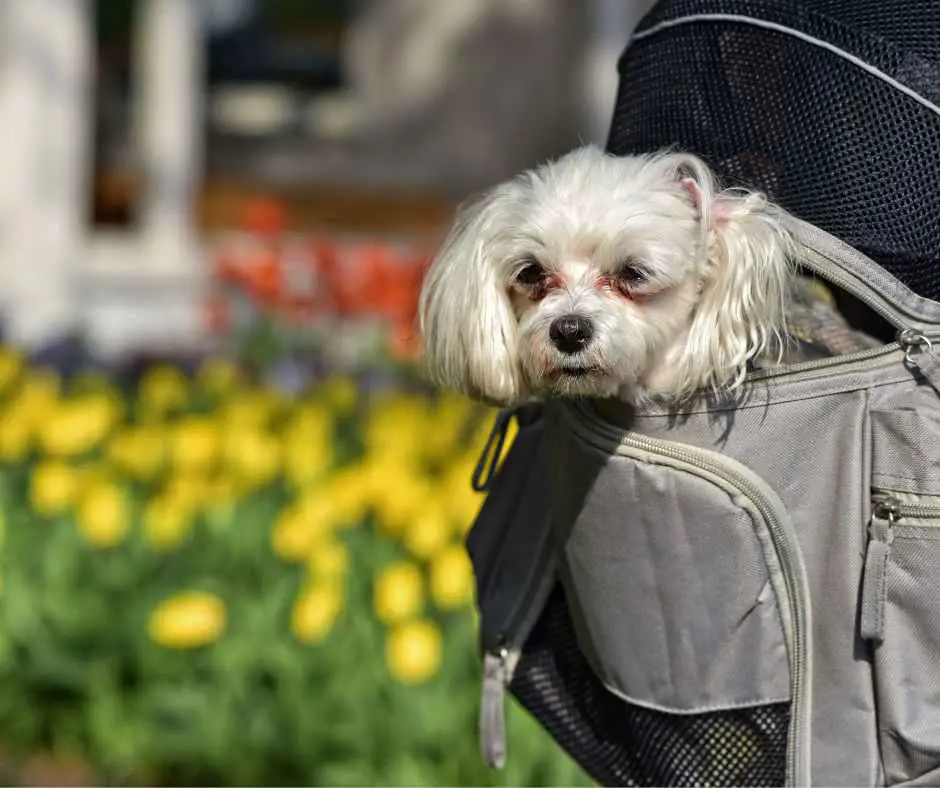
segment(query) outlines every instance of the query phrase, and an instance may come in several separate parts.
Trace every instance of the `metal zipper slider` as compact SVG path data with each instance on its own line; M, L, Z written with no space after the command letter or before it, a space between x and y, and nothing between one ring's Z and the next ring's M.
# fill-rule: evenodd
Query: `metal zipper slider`
M505 698L506 688L511 678L510 653L506 647L500 646L484 654L484 671L479 728L481 750L484 761L493 768L501 769L505 763L506 747L505 720Z
M873 502L873 511L869 529L869 538L864 565L860 621L860 636L864 639L879 643L884 640L885 619L887 604L886 572L894 535L893 526L900 520L900 506L898 501L892 498L879 498Z
M929 338L917 329L908 328L901 331L898 336L898 343L904 351L904 362L907 367L921 376L940 394L940 359L934 351L933 344Z

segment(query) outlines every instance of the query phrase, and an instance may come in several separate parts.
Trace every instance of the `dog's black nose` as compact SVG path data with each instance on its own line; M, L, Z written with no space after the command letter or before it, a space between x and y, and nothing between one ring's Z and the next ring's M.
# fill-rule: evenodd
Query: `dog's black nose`
M568 314L555 319L551 324L549 330L549 337L556 348L563 353L572 354L582 350L590 340L593 334L593 327L591 322L587 319L575 314Z

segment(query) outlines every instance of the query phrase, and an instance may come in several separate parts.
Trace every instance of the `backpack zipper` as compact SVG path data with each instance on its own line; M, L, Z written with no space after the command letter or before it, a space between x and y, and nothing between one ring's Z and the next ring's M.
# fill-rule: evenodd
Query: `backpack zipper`
M826 280L854 296L897 329L897 340L881 347L835 357L756 371L748 375L748 379L765 379L854 364L879 358L904 350L905 362L912 371L919 371L932 387L940 393L940 359L933 353L932 340L940 340L940 328L935 324L920 319L918 315L897 306L872 288L870 284L852 271L836 262L830 255L820 249L833 240L829 236L811 225L804 225L797 237L812 254L809 258L801 260L802 264ZM809 244L798 236L808 237Z
M927 527L940 527L940 505L910 503L889 492L875 491L872 498L872 514L868 529L869 539L866 548L862 587L860 623L860 637L877 644L884 640L887 603L887 569L898 524L907 519L920 520L937 520Z
M570 405L565 416L573 430L605 452L613 452L647 462L654 458L667 459L670 466L697 475L750 502L767 527L773 551L778 558L787 605L780 608L790 658L792 707L786 769L788 785L810 785L812 667L809 657L811 650L811 617L808 582L796 533L783 506L771 489L745 466L726 456L703 449L623 430L601 419L582 404ZM765 548L764 538L757 534Z
M940 520L940 503L934 504L911 503L903 500L897 495L887 492L874 492L872 501L873 509L873 516L879 516L896 524L902 520L908 519L919 520ZM936 525L940 526L940 521Z
M787 376L810 377L813 372L823 371L827 373L836 368L849 367L864 371L871 367L869 362L903 352L903 360L906 367L914 374L918 374L925 379L934 390L940 393L940 358L934 350L934 342L940 341L940 331L928 333L917 328L908 327L899 330L896 341L877 348L852 353L826 359L822 359L751 372L747 377L748 381L764 380Z

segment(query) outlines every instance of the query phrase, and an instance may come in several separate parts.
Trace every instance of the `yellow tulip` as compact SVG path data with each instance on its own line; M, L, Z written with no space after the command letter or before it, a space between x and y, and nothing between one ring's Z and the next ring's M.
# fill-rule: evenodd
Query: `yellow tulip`
M167 365L158 365L146 370L140 381L138 395L141 408L144 414L150 417L157 416L163 416L172 411L182 408L186 403L189 397L189 384L185 375L175 367Z
M7 390L17 381L23 369L24 365L22 357L19 353L11 348L0 348L0 392Z
M60 407L58 396L60 384L58 376L50 371L41 370L26 375L13 397L6 405L0 424L0 459L7 461L15 461L23 459L33 446L37 431L42 425L56 414Z
M52 456L71 457L86 453L96 447L104 438L121 416L116 405L109 397L97 395L64 402L50 414L39 427L38 436L40 448Z
M375 482L377 488L374 492L375 504L379 527L387 534L394 536L401 535L410 528L415 518L419 517L433 496L433 489L427 479L399 465L394 471L390 468L388 472L377 478Z
M243 390L226 404L220 415L227 428L237 427L266 428L282 409L283 405L281 397L275 392L262 389Z
M107 549L115 546L122 542L128 533L130 525L130 515L129 508L124 492L117 486L107 483L102 483L94 486L81 497L76 513L76 518L79 531L88 543L96 549Z
M291 433L284 435L282 450L284 476L293 489L301 489L325 477L334 463L332 444L326 439L309 439L301 433Z
M338 616L342 609L342 598L339 588L334 584L308 586L293 604L291 616L291 629L297 639L307 644L321 641L331 631Z
M228 431L224 441L226 463L237 476L249 485L257 487L271 482L278 474L281 468L281 444L271 433L256 428L238 426Z
M319 544L315 544L307 560L308 572L316 579L324 582L342 580L347 575L349 567L349 554L345 543L338 539L329 539Z
M438 608L449 611L461 609L471 604L475 594L475 581L473 569L468 553L462 546L452 545L437 553L431 561L429 583L431 597Z
M75 467L80 476L82 489L90 489L103 484L113 484L115 481L115 476L111 467L99 460L92 460Z
M371 507L371 492L368 470L361 466L350 466L334 474L323 487L323 492L332 505L337 526L348 527L359 525L365 517Z
M455 430L452 425L443 425L435 422L433 429L429 429L422 433L420 440L421 453L426 460L436 463L444 462L452 454L460 439L459 431Z
M406 527L403 536L403 543L407 550L418 559L426 560L441 550L450 541L453 531L451 522L443 505L436 499L428 498L411 518Z
M218 456L220 440L220 424L206 416L191 416L179 421L171 435L171 455L174 466L182 473L205 471L213 466Z
M474 473L479 461L478 453L462 452L451 459L443 468L443 482L452 488L463 487L472 489L471 484Z
M141 425L126 427L114 434L109 442L107 455L109 460L122 471L136 479L145 480L154 478L164 466L166 461L166 431L163 427L155 425Z
M411 465L418 465L424 456L420 437L427 428L427 423L411 423L389 419L385 422L375 424L363 430L364 448L367 456L394 458L401 462Z
M439 463L444 461L457 450L463 448L466 432L474 416L474 405L467 398L444 394L438 401L432 415L432 428L425 430L421 436L422 453L430 460Z
M32 471L30 483L30 504L35 511L42 515L53 516L63 513L74 503L80 486L81 476L75 468L59 460L46 460L37 464Z
M439 483L438 491L444 503L451 521L457 528L459 533L466 533L476 516L485 497L474 490L471 483L472 469L469 464L465 466L457 466L451 471L444 474Z
M19 426L28 432L30 442L36 429L57 412L60 405L59 395L60 383L59 377L53 372L42 370L25 375L21 385L7 405L3 421L17 420Z
M33 433L32 426L29 420L20 413L21 408L10 408L0 420L0 459L6 462L15 462L23 459L31 448Z
M321 392L328 403L339 413L350 413L356 406L359 399L359 388L354 378L341 375L332 375L322 385Z
M227 617L226 605L218 596L207 592L191 591L180 593L166 599L151 613L148 623L148 635L157 644L170 649L190 649L205 646L217 641L225 629Z
M389 454L400 457L412 457L421 453L421 437L425 434L432 419L426 399L408 395L391 395L377 402L363 428L363 439L367 452Z
M180 544L187 536L191 529L191 513L186 507L175 500L163 495L152 498L148 503L144 511L142 521L143 535L147 542L156 550L168 550Z
M200 365L196 377L196 384L203 390L213 395L220 395L229 394L243 383L242 373L237 364L229 360L220 358L218 359L208 359Z
M398 625L386 635L386 660L391 675L400 682L410 685L420 684L430 679L439 671L442 660L442 637L439 628L430 621L418 620Z
M180 474L172 475L167 479L163 488L163 495L172 500L181 507L193 512L204 506L207 501L212 490L210 483L205 474L199 473Z
M305 441L316 441L331 442L335 423L335 416L329 409L318 403L305 403L297 408L292 415L283 425L283 432L286 437L294 435Z
M57 403L61 388L61 377L54 371L47 368L30 372L24 379L16 397L16 402L21 405L34 415L43 415Z
M393 624L413 617L419 613L423 605L423 580L420 570L415 564L404 561L397 561L388 565L378 573L375 579L373 591L373 608L378 619L386 624Z
M293 563L306 561L314 547L325 538L332 528L333 514L328 501L321 497L310 495L285 508L274 523L270 536L272 551L283 561Z

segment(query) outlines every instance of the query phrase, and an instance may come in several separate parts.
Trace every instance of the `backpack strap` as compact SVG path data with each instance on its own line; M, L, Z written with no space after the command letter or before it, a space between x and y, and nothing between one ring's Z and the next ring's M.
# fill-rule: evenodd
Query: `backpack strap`
M477 603L480 613L480 637L484 658L484 672L480 720L480 741L485 762L500 768L505 757L504 699L524 644L553 584L555 569L555 550L550 527L550 506L545 490L548 474L548 462L541 405L529 405L498 415L474 473L473 488L489 492L467 537L467 547L474 569L477 587ZM519 430L505 457L500 460L508 426L514 417L518 422Z

